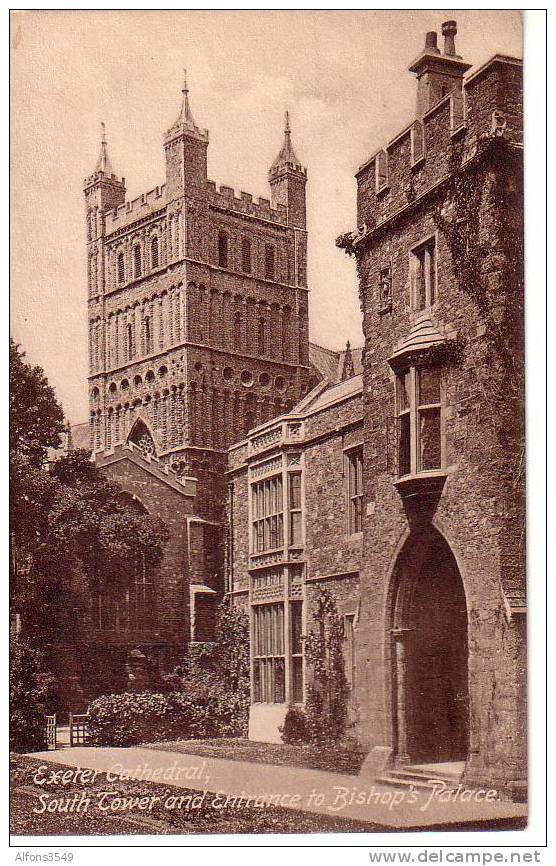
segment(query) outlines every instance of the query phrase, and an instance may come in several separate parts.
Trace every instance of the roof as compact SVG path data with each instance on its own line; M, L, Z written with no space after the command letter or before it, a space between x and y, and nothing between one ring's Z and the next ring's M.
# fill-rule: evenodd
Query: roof
M303 415L313 414L323 410L338 402L360 395L363 389L362 375L361 374L323 388L322 384L318 386L297 404L288 415L304 414Z
M353 363L354 375L359 375L362 371L362 359L363 347L351 348L337 351L326 348L314 343L309 343L309 358L310 362L323 378L327 379L332 384L341 381L347 352L350 352Z

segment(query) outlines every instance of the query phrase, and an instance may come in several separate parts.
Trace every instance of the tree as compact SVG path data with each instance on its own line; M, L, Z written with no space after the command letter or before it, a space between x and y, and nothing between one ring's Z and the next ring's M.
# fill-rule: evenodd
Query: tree
M309 687L306 708L311 739L319 741L328 739L338 741L344 736L347 720L347 705L349 689L345 673L343 650L344 633L342 620L338 613L333 596L328 590L322 590L317 598L313 614L315 627L308 635L305 642L305 654L307 661L312 666L313 680Z
M10 457L17 455L20 459L24 457L30 466L43 467L48 448L58 448L61 443L60 435L64 428L63 410L57 401L53 390L47 381L43 371L40 367L30 365L24 361L25 355L14 341L10 338Z
M84 617L76 617L77 610L87 604L89 592L127 588L138 574L148 575L160 561L169 534L162 522L139 510L92 463L88 451L80 450L69 452L46 466L48 449L59 447L64 415L41 369L27 364L18 346L12 341L10 345L11 366L10 423L10 491L12 604L21 616L25 628L39 644L79 641L77 627Z

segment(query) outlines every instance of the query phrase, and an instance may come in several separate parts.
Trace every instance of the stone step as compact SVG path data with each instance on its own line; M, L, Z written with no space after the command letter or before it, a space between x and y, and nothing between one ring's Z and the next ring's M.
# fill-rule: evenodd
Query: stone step
M432 786L430 780L443 781L448 789L456 789L459 783L459 777L445 772L435 773L432 768L431 771L409 768L405 769L391 770L384 774L378 781L383 784L388 784L403 788L409 788L412 784L414 788L431 790Z

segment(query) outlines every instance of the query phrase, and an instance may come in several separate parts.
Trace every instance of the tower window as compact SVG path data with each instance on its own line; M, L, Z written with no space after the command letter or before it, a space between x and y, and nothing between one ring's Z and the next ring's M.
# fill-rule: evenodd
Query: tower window
M265 247L265 278L271 280L275 280L275 249L273 245L267 244Z
M137 278L141 276L142 272L142 265L141 248L137 245L134 249L134 277Z
M412 293L412 305L414 309L421 310L433 305L436 301L437 290L436 283L436 246L435 237L431 239L412 250L410 254L410 270Z
M123 252L120 252L117 257L117 271L118 283L122 284L125 280L125 261Z
M244 273L251 273L252 264L251 261L251 241L247 238L243 238L242 243L242 269Z
M218 237L218 261L219 267L224 268L228 268L228 236L226 232L220 230Z
M266 351L266 323L264 318L260 318L258 324L258 355L264 355Z
M159 245L158 238L154 237L151 242L151 268L153 269L159 267Z

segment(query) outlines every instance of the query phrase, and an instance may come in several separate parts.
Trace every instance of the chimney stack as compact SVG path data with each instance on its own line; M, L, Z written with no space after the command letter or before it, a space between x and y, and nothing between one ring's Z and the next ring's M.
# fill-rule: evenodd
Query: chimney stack
M438 48L437 39L437 33L434 31L430 31L426 33L425 42L425 52L430 53L435 53L439 54L440 52Z
M423 51L410 66L409 70L417 76L417 96L416 113L418 120L441 100L450 94L456 92L461 93L464 73L470 68L470 64L466 63L456 54L455 43L455 36L457 32L457 26L456 21L450 20L442 23L442 32L444 39L444 50L441 55L437 45L437 34L434 30L427 32Z
M442 23L442 32L444 39L444 50L443 52L445 56L456 57L455 42L455 37L457 33L457 24L455 20L450 20Z

